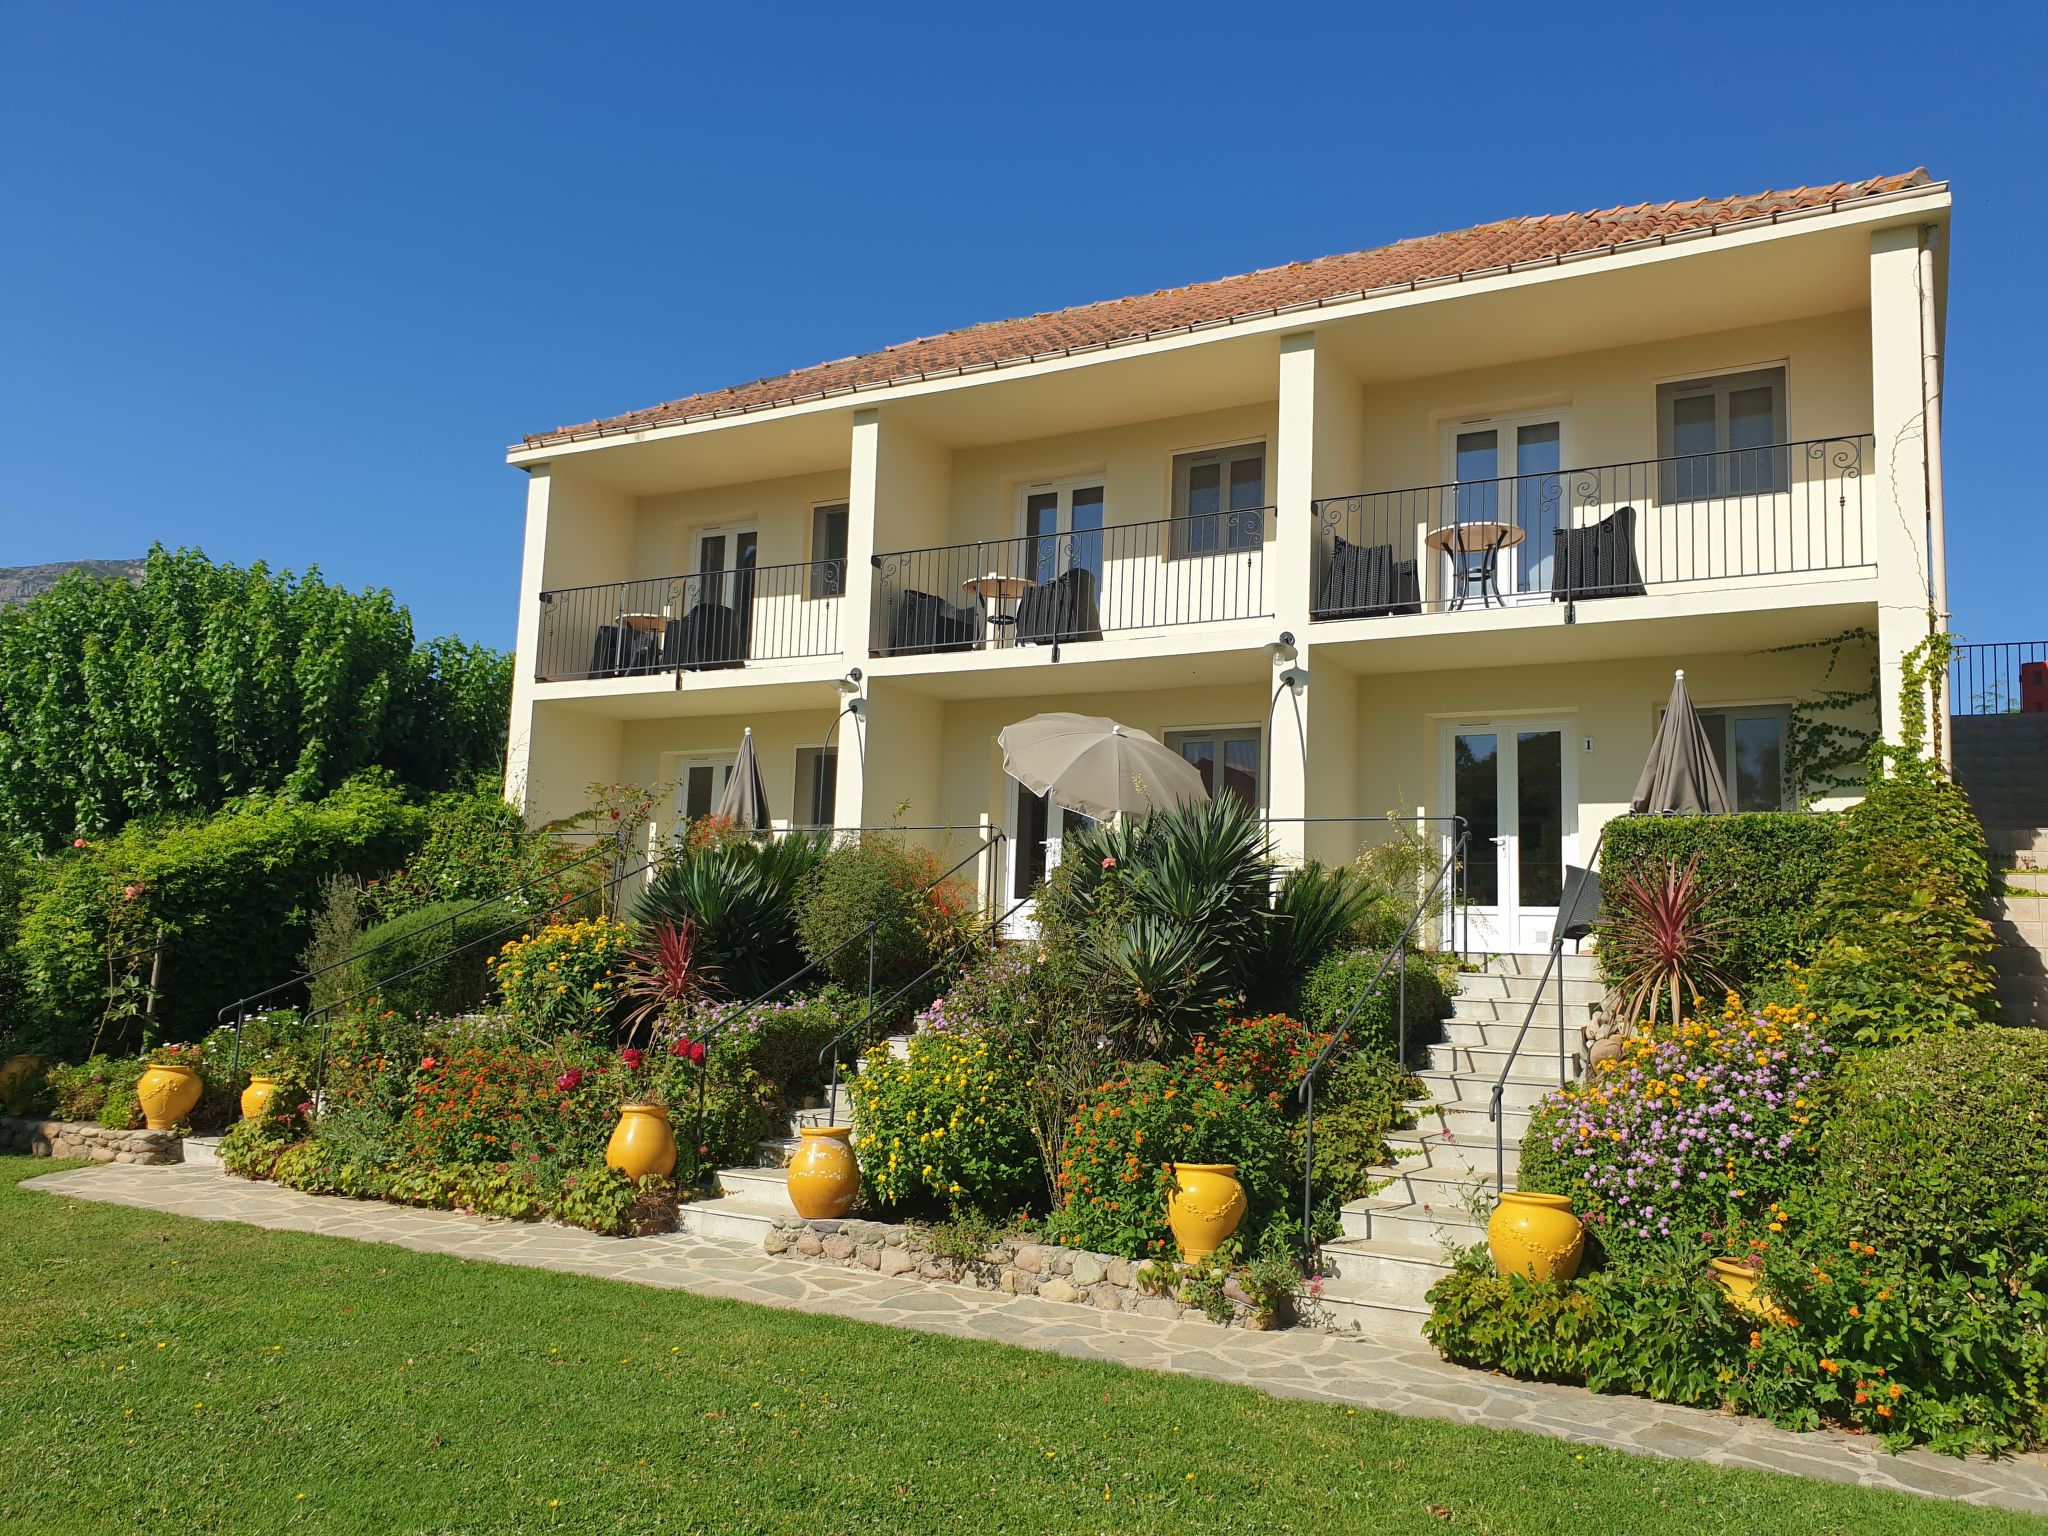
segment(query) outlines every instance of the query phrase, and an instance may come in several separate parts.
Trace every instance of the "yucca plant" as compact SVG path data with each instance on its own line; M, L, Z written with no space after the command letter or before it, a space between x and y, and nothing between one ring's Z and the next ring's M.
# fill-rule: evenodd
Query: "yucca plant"
M1355 870L1325 867L1313 860L1285 874L1275 891L1267 921L1261 926L1259 945L1247 955L1246 991L1265 1006L1291 1012L1299 1006L1301 987L1312 970L1328 956L1346 945L1360 926L1385 900L1382 890Z
M1706 987L1727 991L1728 983L1721 967L1728 921L1712 907L1723 888L1700 879L1697 852L1682 867L1670 857L1609 876L1603 895L1605 910L1597 931L1603 968L1613 987L1626 1001L1629 1019L1655 1023L1667 995L1672 1023L1682 1018L1685 999L1704 997Z
M797 936L797 904L802 887L827 850L830 835L789 833L769 839L727 838L684 848L651 882L634 910L638 920L647 925L694 923L699 961L716 979L715 988L735 997L752 998L803 967Z

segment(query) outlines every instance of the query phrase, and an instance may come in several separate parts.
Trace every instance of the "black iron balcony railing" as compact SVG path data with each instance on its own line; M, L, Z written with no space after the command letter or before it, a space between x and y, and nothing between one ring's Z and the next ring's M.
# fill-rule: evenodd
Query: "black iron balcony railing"
M1949 712L1953 715L1984 715L2048 711L2048 641L1959 644L1952 648L1949 664Z
M844 583L844 561L827 561L696 573L542 592L536 679L544 681L617 677L676 671L742 667L751 663L833 655L838 651L838 616Z
M1849 570L1872 564L1866 479L1873 455L1873 438L1860 435L1379 492L1317 501L1312 617L1321 621L1552 601L1565 603L1643 595L1650 589L1685 583Z
M891 655L1100 640L1106 633L1268 617L1273 609L1266 585L1266 546L1272 507L1263 507L875 555L876 589L869 642L874 655Z

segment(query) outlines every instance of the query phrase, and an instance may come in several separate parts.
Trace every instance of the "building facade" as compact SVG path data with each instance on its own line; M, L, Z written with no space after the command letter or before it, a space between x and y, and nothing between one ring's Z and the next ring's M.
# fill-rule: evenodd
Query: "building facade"
M1267 815L1284 852L1346 859L1395 813L1443 837L1454 816L1469 830L1474 941L1505 950L1547 944L1564 864L1585 860L1604 821L1625 808L1676 669L1684 669L1740 809L1831 802L1846 788L1805 761L1817 699L1876 687L1875 697L1836 706L1835 723L1897 737L1901 662L1944 608L1938 410L1949 188L1920 172L1828 187L1518 220L1151 295L970 329L524 440L508 455L529 478L508 789L536 820L580 809L592 782L674 783L664 831L714 806L744 731L751 727L779 824L903 828L963 854L999 830L1000 850L970 866L993 906L1006 909L1056 855L1064 817L1002 774L1002 726L1050 709L1106 715L1157 735Z

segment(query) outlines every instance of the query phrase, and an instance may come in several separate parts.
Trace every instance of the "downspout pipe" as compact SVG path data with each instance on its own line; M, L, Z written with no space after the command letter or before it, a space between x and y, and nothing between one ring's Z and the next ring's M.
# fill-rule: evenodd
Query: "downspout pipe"
M1918 231L1918 280L1920 312L1924 490L1927 522L1929 634L1947 631L1950 619L1947 583L1941 400L1942 360L1935 296L1935 225L1921 225ZM1935 684L1933 734L1937 756L1946 768L1952 766L1952 752L1947 725L1949 702L1946 668Z

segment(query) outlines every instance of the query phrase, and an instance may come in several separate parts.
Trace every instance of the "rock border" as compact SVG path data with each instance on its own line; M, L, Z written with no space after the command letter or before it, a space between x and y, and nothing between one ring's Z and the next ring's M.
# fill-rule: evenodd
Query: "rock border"
M1285 1326L1285 1321L1260 1313L1234 1279L1225 1282L1224 1293L1233 1310L1228 1322L1211 1317L1199 1306L1141 1281L1142 1262L1020 1238L1003 1238L970 1260L937 1253L920 1240L918 1227L856 1219L810 1220L792 1214L777 1216L763 1238L763 1249L769 1255L971 1288L1144 1316L1203 1322L1258 1331Z
M107 1127L94 1122L70 1122L27 1117L0 1116L0 1152L58 1159L127 1164L160 1165L183 1163L183 1137L177 1131L127 1130Z

